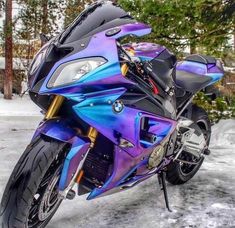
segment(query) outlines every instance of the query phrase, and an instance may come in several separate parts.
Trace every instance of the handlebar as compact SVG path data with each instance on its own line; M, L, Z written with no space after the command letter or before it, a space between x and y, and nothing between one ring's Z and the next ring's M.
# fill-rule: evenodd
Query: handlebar
M146 74L155 82L167 93L169 93L171 89L170 88L153 70L152 64L148 61L141 65L143 65L143 69ZM141 59L135 56L130 55L121 45L122 44L118 43L118 46L124 55L124 60L125 58L128 62L133 64L137 66L137 63L141 63Z

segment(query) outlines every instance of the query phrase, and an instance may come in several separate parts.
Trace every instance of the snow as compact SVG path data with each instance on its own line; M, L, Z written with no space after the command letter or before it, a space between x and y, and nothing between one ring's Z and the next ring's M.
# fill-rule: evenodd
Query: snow
M235 120L222 120L212 128L211 151L211 155L206 158L204 163L197 175L189 182L184 185L178 186L173 186L168 183L168 191L170 203L173 212L169 213L165 208L163 195L158 186L157 177L153 177L130 190L90 201L86 201L86 196L78 197L71 201L65 200L52 220L47 227L50 228L76 228L74 227L87 228L92 227L99 228L104 227L111 228L140 228L197 227L201 228L226 227L235 227L235 221ZM1 172L0 181L0 198L4 190L6 183L13 168L29 141L37 125L42 118L39 113L39 109L30 104L28 98L23 98L23 105L20 98L16 98L8 104L0 99L0 149L1 155L0 168ZM29 115L31 111L33 115ZM16 105L17 108L12 107Z
M235 148L235 121L229 121L221 120L218 124L213 127L212 137L211 142L211 148L215 147L214 146L218 148L219 147L230 147Z
M22 98L18 95L13 95L13 96L12 100L7 100L3 99L3 95L1 93L0 96L0 116L40 116L40 108L37 107L30 99L28 95L24 95Z
M26 68L25 65L29 62L30 64L31 60L29 60L21 58L13 58L13 69L15 70L19 70L23 71L27 69ZM5 70L5 57L0 57L0 68L1 70Z

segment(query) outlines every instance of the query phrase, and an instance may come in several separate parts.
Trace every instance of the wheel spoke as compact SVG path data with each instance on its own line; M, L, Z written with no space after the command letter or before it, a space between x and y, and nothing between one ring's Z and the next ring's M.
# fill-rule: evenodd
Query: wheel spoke
M37 191L34 196L32 205L29 211L28 222L28 227L39 227L47 221L55 210L56 210L63 199L59 196L58 187L58 183L60 179L60 176L62 168L64 157L60 156L57 156L54 160L39 184Z
M39 205L35 204L30 208L30 219L33 219L38 213L38 206Z
M194 168L198 165L196 164L187 164L182 162L180 166L181 172L185 175L187 175L194 170ZM187 153L182 152L181 156L180 156L179 160L190 162L195 162L199 163L200 162L200 158L197 162L197 158L195 161L195 158L191 155Z
M43 179L41 183L40 182L40 187L45 187L51 179L51 176L52 178L53 174L48 174L48 176L44 178Z

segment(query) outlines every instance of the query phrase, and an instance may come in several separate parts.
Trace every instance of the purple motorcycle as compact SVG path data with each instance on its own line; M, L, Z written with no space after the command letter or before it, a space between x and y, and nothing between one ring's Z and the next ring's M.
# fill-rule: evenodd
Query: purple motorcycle
M129 36L141 36L149 34L152 30L149 26L136 21L120 7L110 2L98 2L85 9L65 31L45 44L35 57L30 68L28 78L31 99L44 111L45 117L39 125L31 142L16 165L6 187L1 204L1 223L3 228L45 227L53 216L64 198L71 200L77 195L88 194L88 200L126 190L155 175L158 179L165 198L166 206L170 211L165 180L175 185L182 184L189 180L196 174L203 162L205 155L211 154L208 148L211 134L211 128L207 113L192 103L194 95L199 91L221 79L223 75L222 65L215 58L201 55L191 55L181 62L177 62L176 57L165 47L151 43L137 43L123 44L123 38Z

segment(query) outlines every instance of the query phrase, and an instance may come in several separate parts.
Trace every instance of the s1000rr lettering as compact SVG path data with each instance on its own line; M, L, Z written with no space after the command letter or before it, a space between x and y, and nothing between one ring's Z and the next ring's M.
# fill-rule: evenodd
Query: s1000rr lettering
M166 206L170 211L165 180L175 185L182 184L188 181L197 173L206 155L210 154L209 147L211 128L207 113L202 109L190 103L197 92L221 79L224 74L220 62L212 57L197 55L188 56L184 61L177 62L176 57L165 47L151 43L134 43L123 44L122 39L127 36L142 36L151 33L151 29L148 25L138 22L118 6L110 2L97 2L85 9L66 30L46 43L34 58L28 76L30 98L45 112L45 116L39 125L29 145L16 165L7 184L1 203L1 224L3 228L12 228L45 227L53 216L64 198L72 200L76 195L88 194L88 200L126 190L155 175L157 176L165 197Z

